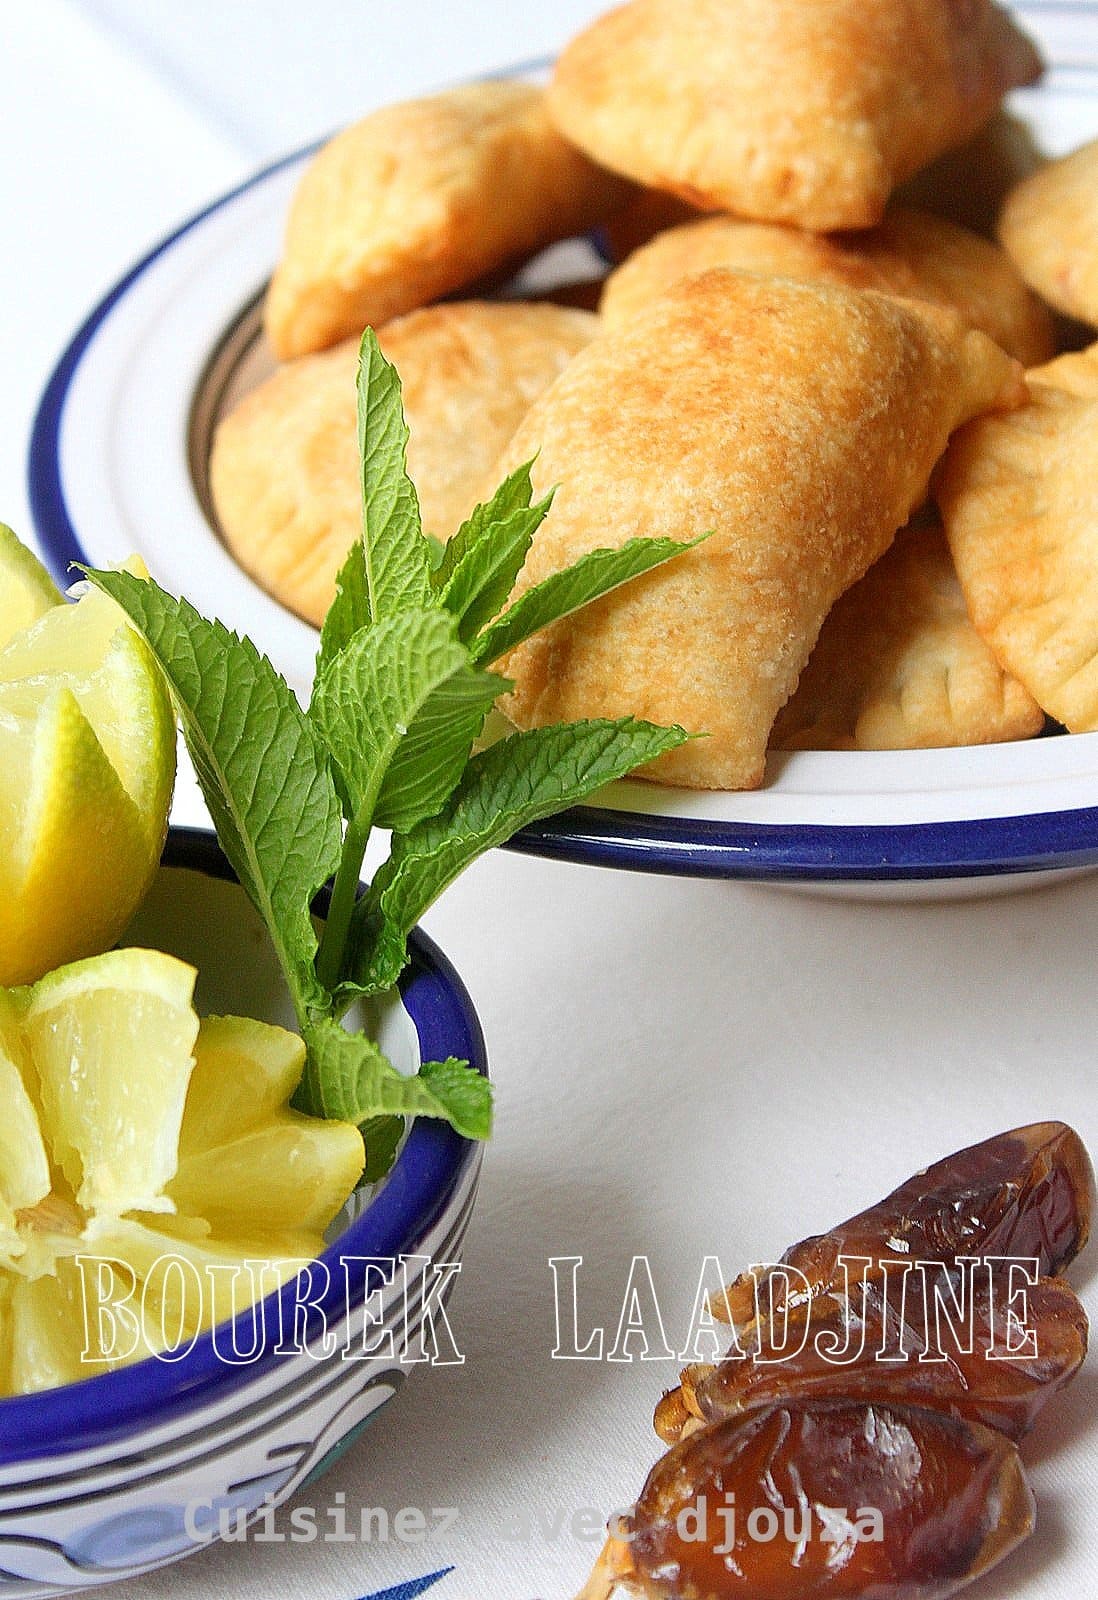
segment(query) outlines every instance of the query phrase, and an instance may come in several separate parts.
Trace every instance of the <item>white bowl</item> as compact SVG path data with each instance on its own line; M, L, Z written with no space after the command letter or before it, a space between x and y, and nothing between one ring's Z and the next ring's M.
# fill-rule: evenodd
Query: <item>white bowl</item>
M63 355L42 398L30 450L31 499L39 535L55 572L63 576L72 561L119 562L137 550L160 583L253 638L304 695L311 687L316 633L260 589L234 562L208 515L206 472L210 434L217 415L270 364L259 329L258 305L280 246L287 205L309 152L271 166L185 224L132 270L88 317ZM519 834L514 848L561 858L660 872L755 879L865 895L937 897L1026 887L1098 864L1098 734L963 749L910 752L800 752L771 757L764 789L748 794L701 794L630 782L613 785L588 804ZM1098 5L1017 7L1049 46L1055 67L1040 88L1018 94L1013 102L1053 152L1098 134ZM539 264L543 273L575 276L575 251L589 266L591 245L576 241Z

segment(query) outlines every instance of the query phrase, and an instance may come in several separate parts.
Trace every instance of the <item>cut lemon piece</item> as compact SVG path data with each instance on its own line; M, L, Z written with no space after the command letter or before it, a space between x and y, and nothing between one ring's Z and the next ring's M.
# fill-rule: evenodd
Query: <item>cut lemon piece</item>
M196 972L168 955L128 948L66 968L43 979L30 993L22 1030L37 1075L45 1131L54 1156L82 1210L116 1216L126 1211L172 1209L162 1192L176 1169L179 1134L199 1023L191 1005Z
M74 605L54 604L22 630L9 635L0 651L0 984L31 983L52 967L105 949L121 934L150 884L162 847L175 772L175 724L167 689L149 651L112 600L94 591Z
M57 1262L54 1273L29 1281L17 1277L11 1283L9 1312L11 1349L8 1373L9 1393L31 1393L80 1381L157 1352L156 1326L147 1322L132 1270L120 1261L86 1260L82 1266L68 1259Z
M206 1219L216 1234L232 1227L306 1228L320 1233L356 1185L363 1168L363 1142L356 1129L348 1124L326 1123L287 1111L271 1124L234 1141L183 1160L166 1191L181 1213Z
M62 597L43 565L18 539L10 527L0 522L0 649L16 634L28 627L49 609L62 603Z
M37 1207L49 1194L51 1187L50 1165L40 1131L38 1115L25 1085L24 1072L14 1057L22 1054L15 1028L16 1007L12 1001L0 991L0 1188L0 1265L24 1253L25 1245L17 1230L17 1213Z
M94 589L73 605L54 607L0 649L0 705L30 713L53 686L69 687L96 732L127 793L144 817L154 813L153 830L159 837L163 824L158 819L170 799L176 747L174 718L167 689L147 645L131 627L114 601Z
M196 1067L189 1088L180 1140L180 1160L238 1138L263 1124L287 1105L297 1088L303 1073L306 1053L303 1039L285 1029L239 1017L207 1017L202 1020L197 1049Z
M178 1344L182 1339L241 1313L254 1301L266 1297L315 1260L324 1242L317 1235L290 1231L236 1235L225 1239L197 1237L173 1218L129 1217L89 1230L87 1248L90 1254L119 1258L131 1266L141 1284L143 1302L149 1322L165 1345Z
M202 1023L181 1135L179 1169L166 1190L180 1213L206 1220L216 1235L237 1231L304 1229L320 1234L362 1176L364 1155L361 1134L350 1124L319 1121L286 1108L301 1076L306 1056L302 1040L280 1028L237 1018L214 1018Z
M305 1058L301 1040L279 1028L233 1018L216 1018L201 1026L191 1004L196 971L171 956L126 948L61 969L32 986L0 993L0 1167L0 1393L23 1393L74 1381L153 1353L177 1356L200 1330L235 1317L315 1260L324 1247L324 1230L344 1205L364 1169L361 1133L350 1125L315 1121L289 1109ZM250 1348L259 1313L223 1336ZM297 1330L266 1329L268 1343Z
M141 818L72 692L65 688L51 690L32 725L29 718L7 719L3 689L0 685L0 979L12 984L32 982L59 963L103 950L116 940L146 891L157 864L158 850L152 846Z

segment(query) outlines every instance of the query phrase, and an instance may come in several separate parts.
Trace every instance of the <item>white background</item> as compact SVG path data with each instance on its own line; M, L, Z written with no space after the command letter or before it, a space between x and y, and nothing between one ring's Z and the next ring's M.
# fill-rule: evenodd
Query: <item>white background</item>
M1098 1148L1095 1096L1097 878L1026 895L961 905L844 904L754 888L601 872L494 853L451 890L427 921L467 980L485 1024L500 1108L454 1315L467 1366L419 1376L346 1461L310 1493L321 1510L341 1491L352 1505L458 1506L456 1538L418 1551L347 1546L215 1550L118 1595L293 1597L346 1600L454 1562L457 1570L430 1592L441 1600L566 1600L598 1548L551 1531L559 1515L591 1506L607 1513L633 1496L657 1450L647 1419L673 1367L554 1364L550 1255L584 1254L583 1316L614 1325L631 1256L650 1256L673 1343L687 1322L701 1257L717 1253L730 1271L866 1204L932 1157L1020 1121L1066 1117ZM28 530L22 467L29 417L52 360L89 305L157 236L258 165L382 101L551 50L600 6L581 0L539 5L443 0L188 0L0 0L0 68L4 91L0 170L0 517ZM1041 1503L1041 1528L1026 1550L971 1595L1073 1600L1095 1590L1098 1377L1086 1373L1025 1449ZM508 1517L535 1518L530 1540L507 1539ZM1095 1307L1093 1253L1074 1274Z

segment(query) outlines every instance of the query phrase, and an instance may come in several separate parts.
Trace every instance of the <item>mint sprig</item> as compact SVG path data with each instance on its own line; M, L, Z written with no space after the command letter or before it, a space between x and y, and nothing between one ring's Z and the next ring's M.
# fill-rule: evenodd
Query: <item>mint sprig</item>
M350 1033L329 1018L307 1029L307 1065L294 1103L311 1114L361 1125L370 1118L424 1115L444 1118L468 1138L487 1138L491 1127L491 1103L489 1082L465 1063L454 1061L425 1063L414 1077L398 1074L374 1042L361 1033Z
M492 663L551 622L575 612L596 599L704 541L705 535L683 544L666 538L636 538L615 549L596 549L581 557L574 564L530 587L519 600L480 632L473 644L473 655L478 663Z
M368 894L357 902L352 929L354 947L341 999L382 991L395 982L407 960L406 938L420 917L459 874L487 849L505 842L519 829L577 803L601 787L682 742L682 732L628 719L617 722L596 720L515 733L473 758L449 802L439 814L393 840L391 854L376 876Z
M241 639L217 621L207 621L185 600L174 598L155 585L124 571L88 572L88 577L119 604L148 643L170 687L194 766L225 854L268 929L300 1020L327 1009L328 997L316 975L317 940L309 908L316 894L341 863L340 806L332 782L329 757L313 721L304 713L288 684L247 638Z
M553 495L533 504L530 464L513 473L441 549L426 536L406 462L408 438L397 375L368 329L362 341L358 381L358 423L363 495L362 533L344 563L322 632L311 704L303 711L288 684L253 646L155 585L122 572L88 570L88 578L117 601L149 645L171 688L201 787L226 854L270 933L306 1042L306 1068L294 1103L312 1114L352 1121L363 1129L371 1179L389 1169L406 1117L437 1116L469 1138L487 1138L491 1125L490 1085L464 1061L428 1062L412 1078L398 1073L373 1040L341 1022L354 1000L392 988L407 963L408 933L437 896L482 852L685 741L687 733L631 719L566 724L515 734L473 755L491 705L509 685L488 666L535 631L692 547L672 540L631 540L616 550L597 550L507 605L535 534L550 510ZM358 885L373 828L391 829L390 854L364 898ZM311 915L313 897L329 878L334 884L319 945Z
M362 542L370 615L375 622L407 607L427 604L432 594L430 548L424 534L417 495L406 469L408 434L403 413L399 380L372 334L362 340L358 378L358 436L362 484Z

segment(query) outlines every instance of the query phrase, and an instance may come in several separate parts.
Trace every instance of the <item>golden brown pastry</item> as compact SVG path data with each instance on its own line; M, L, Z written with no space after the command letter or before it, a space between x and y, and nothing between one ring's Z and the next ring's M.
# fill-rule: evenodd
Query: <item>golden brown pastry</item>
M1029 125L1002 109L970 139L948 151L906 181L895 192L896 202L935 214L990 239L994 238L1000 210L1007 193L1049 160L1036 143ZM618 264L661 231L698 219L706 213L665 191L643 187L605 224L604 235L610 258Z
M819 281L873 289L956 308L971 326L982 329L1027 366L1049 360L1055 348L1051 316L1024 283L1004 252L984 238L928 213L895 206L877 228L863 232L821 236L794 229L724 217L712 217L660 233L608 278L599 309L609 330L619 326L680 277L716 266L726 266L805 281Z
M1009 418L981 419L959 434L948 454L936 489L947 534L972 619L1005 669L1020 680L1046 711L1074 732L1098 731L1098 345L1088 351L1067 355L1028 375L1031 397L1027 405Z
M779 749L908 749L973 745L1032 737L1042 729L1045 715L1025 689L1004 671L971 623L939 520L923 512L902 530L889 550L836 604L828 617L795 692L777 718L770 746Z
M266 306L266 330L277 356L284 360L325 347L467 285L512 259L595 225L626 199L627 186L599 169L559 136L546 113L544 91L519 82L495 81L459 88L425 99L385 107L338 135L317 155L303 175L291 207L283 255L272 280Z
M994 237L999 212L1009 191L1045 164L1048 159L1035 142L1032 130L1025 122L1002 109L983 128L961 146L947 152L902 185L896 196L904 203L927 210L988 237Z
M1035 47L992 0L639 0L630 0L601 17L563 51L550 90L550 110L563 132L601 164L700 206L820 230L869 226L880 220L891 189L945 150L967 138L995 112L1006 88L1034 80L1041 67Z
M285 365L246 398L216 430L210 465L211 490L224 539L241 565L282 603L318 625L333 597L335 577L361 525L361 495L356 426L357 338L329 350ZM400 373L409 432L408 464L428 530L448 537L472 508L482 480L530 406L596 332L598 319L589 313L544 304L453 302L417 311L389 324L379 335L381 347Z
M1098 139L1060 160L1051 162L1020 184L1008 195L999 220L999 237L1028 283L1063 314L1098 327Z
M537 403L494 471L500 475L539 452L533 475L538 493L560 484L552 512L537 534L519 582L520 591L593 549L641 535L687 539L715 530L707 543L544 630L508 656L503 668L516 684L504 710L522 728L573 718L634 714L710 734L660 759L650 776L696 787L736 789L760 784L771 725L792 692L833 602L879 558L925 493L929 473L957 424L992 406L1016 403L1024 393L1019 366L981 333L967 330L955 312L833 286L807 285L717 269L680 283L619 332L594 341Z

